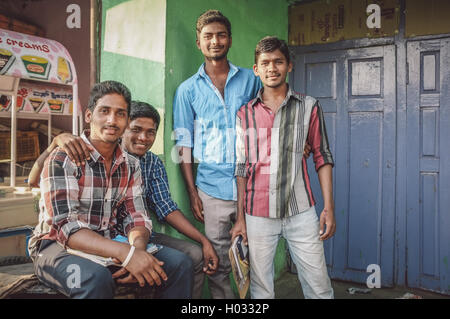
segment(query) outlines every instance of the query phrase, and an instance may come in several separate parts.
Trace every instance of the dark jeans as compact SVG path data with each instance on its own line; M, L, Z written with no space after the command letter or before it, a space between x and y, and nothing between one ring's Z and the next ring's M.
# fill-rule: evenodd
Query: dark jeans
M113 298L116 284L109 269L84 258L67 253L63 247L54 241L45 240L41 243L39 251L34 260L35 273L41 282L52 288L71 298L83 299L88 298L98 299ZM194 271L191 258L179 251L168 247L164 247L153 255L158 259L164 262L163 268L167 275L168 279L159 286L155 285L156 297L164 299L184 299L191 298Z
M202 299L202 294L205 276L205 274L203 271L203 262L204 264L202 247L194 243L189 242L186 240L179 239L162 233L152 232L151 242L175 249L184 253L190 257L193 261L194 273L194 279L192 297L194 299Z

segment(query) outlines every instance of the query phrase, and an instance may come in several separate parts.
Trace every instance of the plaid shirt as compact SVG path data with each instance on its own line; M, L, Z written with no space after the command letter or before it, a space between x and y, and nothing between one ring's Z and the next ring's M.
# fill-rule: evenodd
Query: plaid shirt
M149 151L144 156L140 158L141 167L147 204L149 209L155 212L159 221L164 222L167 216L172 212L178 209L177 205L171 198L167 176L165 168L158 156Z
M237 162L235 175L248 178L244 201L244 209L246 213L254 216L276 218L281 218L295 215L305 211L315 204L307 169L307 162L303 155L304 147L306 140L311 147L316 171L325 164L335 165L329 147L322 109L319 103L315 98L298 94L289 88L287 96L276 113L262 103L262 88L256 98L240 108L237 114L236 123L236 154Z
M35 229L33 237L30 241L29 249L31 255L37 242L43 239L56 240L65 247L70 235L83 228L92 230L107 238L113 238L118 234L126 236L131 229L137 226L145 226L150 232L152 228L151 220L147 216L143 195L141 173L138 159L123 151L119 145L115 151L109 178L105 170L104 159L96 149L91 153L91 157L82 167L77 167L63 151L59 149L54 150L46 160L41 176L41 194L39 222ZM85 142L91 145L84 132L81 136Z

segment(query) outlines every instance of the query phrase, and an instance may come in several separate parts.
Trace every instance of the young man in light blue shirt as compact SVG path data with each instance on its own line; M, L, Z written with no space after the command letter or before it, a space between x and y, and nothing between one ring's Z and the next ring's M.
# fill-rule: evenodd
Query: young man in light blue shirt
M236 113L239 108L255 97L261 86L259 79L250 70L235 66L227 60L227 53L232 44L231 25L228 19L216 10L208 10L197 19L197 46L205 58L205 63L200 66L198 72L182 83L176 91L173 108L174 128L181 161L180 165L190 199L191 209L196 219L205 224L205 234L212 243L220 259L218 271L209 277L210 292L213 298L234 298L229 279L231 267L227 252L231 244L231 238L246 232L244 220L236 219L237 188L234 174L235 162L235 123ZM192 156L199 162L195 184L193 175Z

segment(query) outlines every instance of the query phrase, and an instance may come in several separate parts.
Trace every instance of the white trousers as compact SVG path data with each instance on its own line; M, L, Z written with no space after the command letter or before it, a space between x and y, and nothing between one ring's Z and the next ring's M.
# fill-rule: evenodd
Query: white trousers
M326 265L324 253L323 242L319 240L319 222L314 206L306 211L294 216L280 219L269 218L246 215L246 220L250 259L250 290L252 299L271 299L275 298L274 289L274 259L278 242L281 236L286 239L291 256L297 268L299 279L306 299L333 299L334 295Z

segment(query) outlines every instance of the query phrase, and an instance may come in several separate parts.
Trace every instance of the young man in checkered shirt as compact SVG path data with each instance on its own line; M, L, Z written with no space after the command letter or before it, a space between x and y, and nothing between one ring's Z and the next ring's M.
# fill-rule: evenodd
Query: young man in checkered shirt
M59 148L54 150L45 162L41 178L41 196L39 221L29 245L30 254L34 261L35 273L42 282L71 298L113 298L115 286L114 279L120 276L119 283L139 283L140 287L156 285L156 296L162 298L190 298L193 284L193 269L192 260L185 254L169 247L164 247L153 255L147 253L146 249L152 230L152 224L147 215L143 192L141 172L139 161L133 156L123 151L118 142L129 122L131 96L129 91L123 84L113 81L107 81L95 85L91 92L89 104L85 116L86 122L90 123L90 132L84 132L82 136L83 142L90 146L90 158L79 166L73 163L65 151ZM87 259L67 253L66 247L86 253L112 258L124 267L112 275L109 269ZM117 235L127 236L129 244L112 240ZM74 268L79 278L73 280Z

